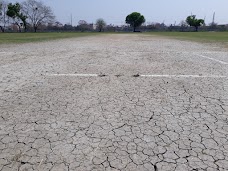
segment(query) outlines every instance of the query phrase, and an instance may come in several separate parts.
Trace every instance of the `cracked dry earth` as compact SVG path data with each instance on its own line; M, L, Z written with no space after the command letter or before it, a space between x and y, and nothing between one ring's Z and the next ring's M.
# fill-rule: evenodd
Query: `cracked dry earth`
M208 45L184 41L174 40L152 36L128 34L112 35L103 35L31 44L15 45L1 45L0 52L0 171L30 171L34 170L45 171L105 171L175 171L223 171L228 170L228 67L228 51L216 45ZM83 75L76 74L97 74L101 76Z

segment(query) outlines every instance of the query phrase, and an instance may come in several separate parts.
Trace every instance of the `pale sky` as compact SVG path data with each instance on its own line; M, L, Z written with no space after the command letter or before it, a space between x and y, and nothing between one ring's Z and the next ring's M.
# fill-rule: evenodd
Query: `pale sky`
M126 16L132 12L139 12L146 17L146 22L163 22L168 25L169 24L175 24L173 23L179 24L181 20L185 20L188 15L193 14L197 15L197 18L202 18L203 20L206 16L206 23L211 23L212 21L214 11L216 14L215 22L221 24L228 24L228 0L175 0L114 0L43 0L44 3L52 8L56 16L56 19L64 24L66 23L70 23L71 15L72 14L73 21L73 25L77 25L79 20L84 20L90 23L95 23L96 19L102 18L109 24L115 24L120 25L125 23ZM24 0L7 0L13 2L21 2Z

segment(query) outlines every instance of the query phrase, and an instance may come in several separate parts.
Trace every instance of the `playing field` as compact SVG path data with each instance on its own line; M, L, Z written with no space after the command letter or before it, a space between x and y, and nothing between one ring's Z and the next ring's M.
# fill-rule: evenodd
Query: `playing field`
M166 38L155 35L135 34L102 34L100 35L35 43L15 45L0 45L0 171L28 171L32 170L47 171L104 171L194 171L228 171L228 50L216 44L204 44Z
M60 39L71 38L90 36L97 35L99 34L95 32L50 32L44 33L40 32L42 33L1 33L0 36L0 44L13 44L11 43L17 44L35 42L41 42ZM142 34L148 35L164 37L177 39L180 40L186 40L199 42L204 43L219 43L224 46L228 48L228 32L146 32ZM107 32L103 33L98 33L101 34L127 34L125 33L112 33ZM136 34L134 33L127 33L130 34Z

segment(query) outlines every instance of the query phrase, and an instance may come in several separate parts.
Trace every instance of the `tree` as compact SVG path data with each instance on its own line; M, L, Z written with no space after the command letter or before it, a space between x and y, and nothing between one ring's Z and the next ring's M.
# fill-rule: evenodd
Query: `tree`
M78 23L78 25L87 25L88 23L84 20L80 20Z
M130 14L126 17L125 23L126 22L128 25L129 23L131 27L133 27L135 33L137 27L141 26L144 22L145 23L146 20L145 20L144 16L137 12L134 12Z
M8 23L7 11L8 7L8 3L5 1L0 1L0 28L2 32L4 32L6 27L7 21Z
M104 30L104 29L106 25L106 21L105 23L104 19L100 18L101 19L97 19L96 24L97 27L100 33L102 30Z
M27 25L27 21L26 23L27 16L22 13L21 10L21 5L19 3L15 3L15 4L10 3L9 5L8 3L8 9L6 14L14 20L14 25L15 23L18 27L20 32L21 32L21 28L22 24L24 26L24 30L26 31Z
M88 28L88 23L84 20L80 20L78 23L78 27L81 31L82 32L86 31Z
M0 22L2 19L2 7L3 3L1 1L0 3ZM2 26L0 24L0 28L3 33L4 31L4 30Z
M214 30L215 29L217 28L218 24L214 22L210 23L209 24L210 29Z
M188 16L186 19L186 23L187 21L188 25L195 27L195 31L197 32L199 27L204 24L204 20L202 19L198 19L197 20L196 15L190 15L192 16Z
M188 26L187 22L183 20L184 21L181 21L179 25L182 32L188 27Z
M55 18L55 17L53 13L51 8L43 4L43 2L35 0L26 0L26 1L22 3L22 9L24 13L28 16L28 20L29 24L33 27L35 33L37 30L40 26L44 24L53 23Z

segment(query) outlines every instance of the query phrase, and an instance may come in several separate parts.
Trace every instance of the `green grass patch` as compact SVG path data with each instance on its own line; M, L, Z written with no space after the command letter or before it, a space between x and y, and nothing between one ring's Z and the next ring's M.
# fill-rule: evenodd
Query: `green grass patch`
M200 42L209 43L228 43L228 32L151 32L149 33L144 33L147 35L154 35L163 36L167 37L172 38L183 40L187 40Z
M22 43L37 42L54 40L59 39L69 38L73 38L87 36L96 35L96 33L87 33L71 32L73 33L67 32L54 32L52 33L0 33L0 44L5 44L16 43L14 44Z
M97 35L100 33L90 33L70 32L54 32L52 33L0 33L0 44L5 44L16 43L14 44L22 43L37 42L53 40L60 39L69 38L73 38L87 36ZM139 34L148 35L154 35L164 37L175 38L175 39L201 42L210 43L223 43L227 45L228 45L228 32L149 32L145 33L141 33ZM104 34L128 34L130 33L115 33L109 32L111 33L101 33ZM132 33L130 34L135 34L136 33Z

